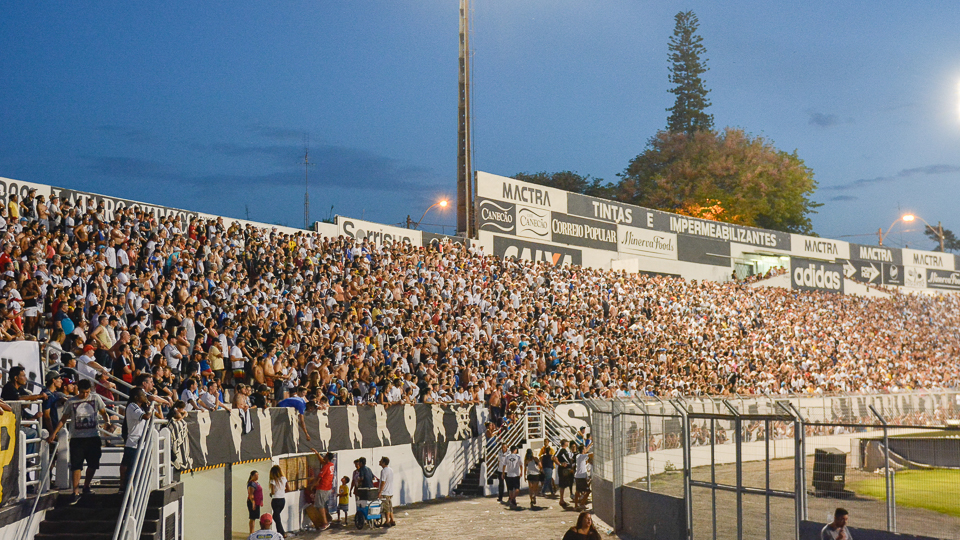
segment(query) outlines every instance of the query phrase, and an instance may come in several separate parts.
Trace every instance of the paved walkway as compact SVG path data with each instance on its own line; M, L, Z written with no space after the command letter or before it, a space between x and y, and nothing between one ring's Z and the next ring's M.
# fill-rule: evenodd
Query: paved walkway
M351 538L374 538L416 540L447 540L454 538L485 540L506 540L520 538L535 540L560 540L564 534L576 521L578 513L572 510L563 510L556 499L538 497L538 508L530 509L528 497L522 496L517 500L528 505L517 510L510 510L508 506L498 503L496 497L480 498L466 498L454 497L410 505L396 509L397 526L390 528L357 530L352 524L347 528L333 527L326 532L305 531L293 538L309 540L336 537L345 540ZM597 520L597 527L602 536L607 536L610 528Z

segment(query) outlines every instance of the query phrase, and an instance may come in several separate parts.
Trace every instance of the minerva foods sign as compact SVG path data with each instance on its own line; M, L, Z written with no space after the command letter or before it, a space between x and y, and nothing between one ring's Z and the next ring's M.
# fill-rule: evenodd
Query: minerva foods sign
M791 257L791 288L795 290L816 291L843 293L844 289L843 265L807 259Z
M674 260L678 259L677 244L677 239L675 234L656 231L626 226L621 224L617 226L618 236L618 251L627 254L633 254Z
M926 287L931 288L956 291L960 290L960 272L953 271L953 272L938 270L927 270Z

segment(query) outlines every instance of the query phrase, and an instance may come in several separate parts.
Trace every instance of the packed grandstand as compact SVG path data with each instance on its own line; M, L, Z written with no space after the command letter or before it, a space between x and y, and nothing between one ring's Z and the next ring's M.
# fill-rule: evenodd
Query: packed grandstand
M817 394L839 392L880 392L957 386L960 314L958 295L916 295L892 291L889 297L869 298L756 286L735 280L722 283L495 258L476 246L442 243L424 247L284 231L224 220L170 216L160 219L133 206L107 214L100 204L76 205L29 195L2 208L2 340L40 339L48 341L64 366L96 377L99 365L129 383L140 373L153 373L159 390L175 399L196 380L198 396L210 381L218 380L228 388L249 387L252 399L235 401L240 406L274 403L303 386L315 406L375 403L450 402L489 403L497 409L517 395L545 401L641 395Z

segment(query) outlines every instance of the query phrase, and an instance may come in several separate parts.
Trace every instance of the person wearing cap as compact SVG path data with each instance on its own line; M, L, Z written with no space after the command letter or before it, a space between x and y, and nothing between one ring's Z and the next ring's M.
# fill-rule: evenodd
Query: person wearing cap
M93 379L100 373L107 373L107 369L94 360L95 351L97 342L94 340L83 347L83 354L77 358L77 367L80 375Z
M43 425L48 432L52 432L53 428L59 423L59 409L58 404L67 398L61 392L63 385L63 379L59 371L50 370L45 375L46 386L41 393L43 397L42 407Z

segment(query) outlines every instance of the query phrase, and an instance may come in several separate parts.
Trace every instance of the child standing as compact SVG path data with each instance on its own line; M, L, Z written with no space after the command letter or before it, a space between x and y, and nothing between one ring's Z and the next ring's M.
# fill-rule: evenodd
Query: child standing
M343 512L342 525L346 527L349 507L350 487L350 477L344 476L341 480L341 484L338 490L338 506L337 515L339 521L340 519L340 512Z

